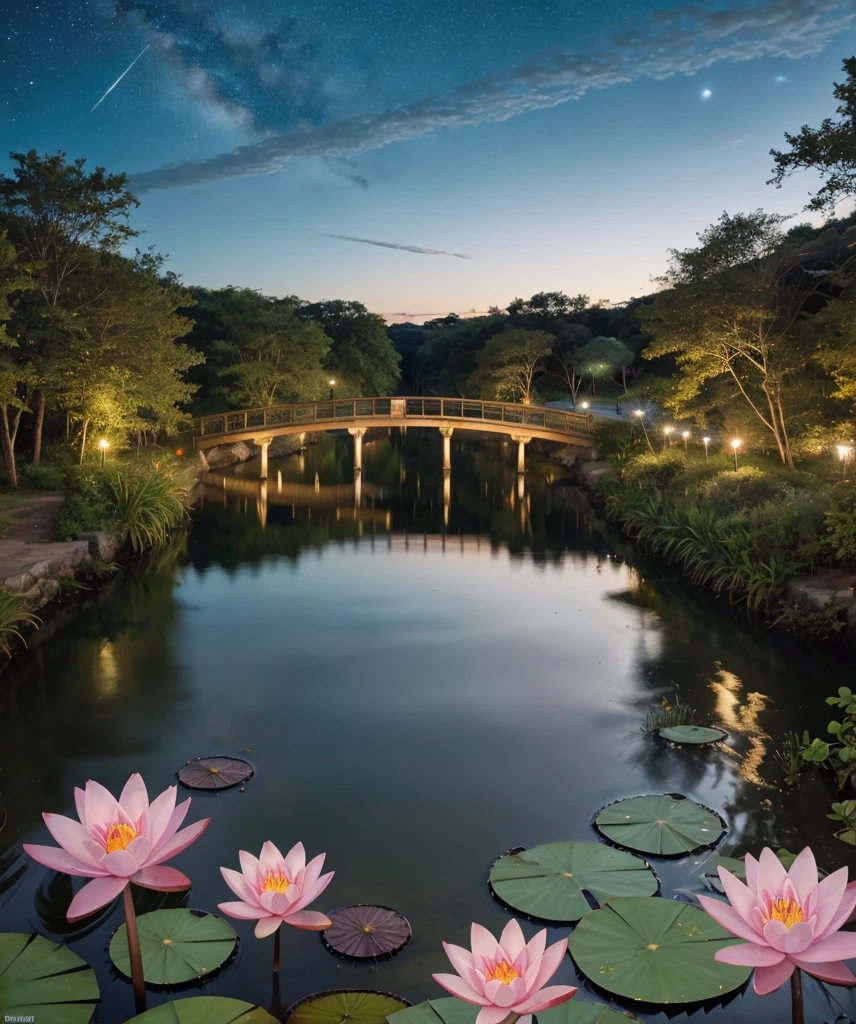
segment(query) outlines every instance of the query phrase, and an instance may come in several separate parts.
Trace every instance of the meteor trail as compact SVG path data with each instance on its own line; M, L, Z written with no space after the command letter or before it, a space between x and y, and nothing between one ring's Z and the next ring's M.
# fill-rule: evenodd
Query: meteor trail
M108 89L96 103L90 111L90 115L115 88L133 67L146 51L150 48L151 44L147 44L134 60Z

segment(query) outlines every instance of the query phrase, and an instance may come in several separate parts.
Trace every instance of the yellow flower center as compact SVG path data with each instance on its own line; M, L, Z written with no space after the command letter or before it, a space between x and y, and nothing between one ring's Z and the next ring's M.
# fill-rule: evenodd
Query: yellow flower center
M125 850L134 839L137 838L137 832L132 826L121 823L114 823L109 828L107 832L106 843L106 851L110 853L120 850Z
M282 873L269 873L262 884L262 892L270 892L285 893L291 882Z
M768 911L767 920L775 920L783 922L788 930L797 923L804 922L804 917L802 909L795 899L789 898L781 898L771 903Z
M520 977L520 973L505 961L502 961L494 967L492 971L485 975L486 983L495 980L499 981L504 985L508 985L516 978Z

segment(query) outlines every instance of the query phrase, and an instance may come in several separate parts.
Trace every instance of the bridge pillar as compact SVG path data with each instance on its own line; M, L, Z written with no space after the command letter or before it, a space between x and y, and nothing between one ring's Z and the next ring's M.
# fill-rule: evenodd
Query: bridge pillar
M348 428L348 432L354 437L354 471L362 470L362 440L366 433L367 428L363 427L357 427L355 428Z
M269 447L273 440L272 436L253 438L253 444L258 446L261 450L260 461L260 471L259 476L261 480L266 480L268 476L268 453Z
M439 428L443 439L443 467L444 471L451 471L451 438L454 431L454 427L444 425Z
M513 441L517 442L518 446L518 462L517 471L520 475L525 472L525 447L531 440L531 436L521 435L511 435Z

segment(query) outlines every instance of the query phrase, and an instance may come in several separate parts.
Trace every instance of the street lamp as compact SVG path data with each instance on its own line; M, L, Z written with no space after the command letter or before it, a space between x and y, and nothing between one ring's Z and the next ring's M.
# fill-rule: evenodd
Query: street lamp
M735 473L738 468L738 450L741 446L742 442L738 439L734 439L730 442L734 453Z
M842 479L846 480L847 465L848 465L852 452L852 447L845 445L837 445L837 451L842 464Z
M109 442L103 438L99 442L99 446L101 454L100 461L100 468L103 469L105 464L105 456L106 450L109 446Z
M336 383L335 379L331 378L328 382L330 389L330 397L331 402L334 398L334 390Z
M674 429L674 428L670 426L664 428L664 439L663 450L665 450L670 440L670 435Z
M647 433L644 421L644 410L638 409L633 413L639 420L647 444L653 454L653 448Z
M706 461L709 461L709 457L708 448L711 437L706 436L702 438L704 444Z
M683 441L684 439L685 453L687 450L687 446L690 435L689 431L686 430L682 432Z

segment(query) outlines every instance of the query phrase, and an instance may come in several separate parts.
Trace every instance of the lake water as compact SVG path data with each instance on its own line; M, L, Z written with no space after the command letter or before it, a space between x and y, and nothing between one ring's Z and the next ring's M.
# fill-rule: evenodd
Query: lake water
M105 944L122 918L120 906L73 926L64 921L72 884L22 856L22 841L52 842L39 819L43 809L73 815L73 788L92 777L117 793L131 772L141 771L152 796L169 786L185 760L214 753L246 757L257 772L242 791L194 795L189 820L211 815L208 832L173 862L194 880L186 905L212 910L231 897L218 871L271 838L284 850L302 839L310 856L324 850L335 878L316 909L361 902L393 906L411 920L414 940L396 960L355 966L328 955L316 934L288 929L283 936L282 1003L327 988L380 988L413 1000L443 996L430 974L449 969L440 941L466 943L471 920L498 932L510 915L490 897L485 878L494 859L510 848L563 840L595 840L589 820L608 801L644 793L681 792L718 810L730 826L719 852L756 850L766 842L798 850L809 840L827 868L842 865L851 849L831 837L826 788L811 779L786 800L773 782L772 745L788 727L824 730L829 716L823 701L846 676L845 656L813 652L781 637L755 631L682 587L625 564L623 541L601 535L584 502L562 483L563 470L530 459L524 488L518 489L515 446L454 435L451 480L444 482L438 432L413 431L365 444L361 494L354 495L350 439L328 436L302 456L272 461L266 499L253 479L253 463L209 479L184 551L152 562L117 582L90 613L15 660L0 690L0 804L8 815L0 839L2 930L37 930L70 946L96 968L103 998L94 1020L114 1024L134 1015L130 984L111 971ZM729 731L728 750L675 750L640 732L646 712L677 690L681 700L709 713ZM241 938L238 955L204 990L270 1004L272 940L255 941L250 922L233 922ZM745 993L708 1018L730 1024L788 1020L787 991L765 999ZM706 854L656 864L666 894L698 888ZM833 1021L838 1012L808 980L809 1021ZM182 905L182 897L144 893L138 909ZM567 959L555 981L579 983ZM152 991L149 1006L170 997ZM583 989L577 999L603 998Z

